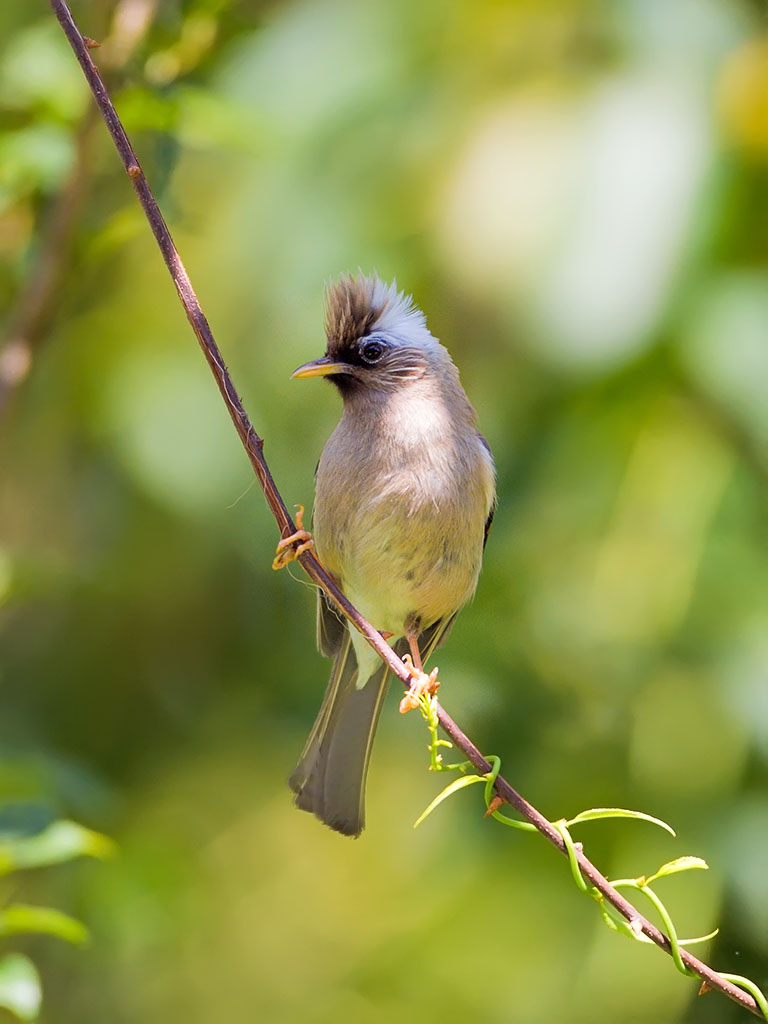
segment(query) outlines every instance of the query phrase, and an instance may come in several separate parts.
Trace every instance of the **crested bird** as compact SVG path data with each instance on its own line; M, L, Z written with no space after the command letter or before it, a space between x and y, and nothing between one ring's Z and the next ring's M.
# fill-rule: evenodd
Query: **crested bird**
M399 656L410 651L416 674L437 645L444 640L459 609L472 597L478 581L483 551L495 506L495 469L489 446L477 429L475 412L463 389L449 353L428 330L424 314L409 297L376 276L343 276L326 290L326 355L295 370L292 378L324 377L336 386L344 404L342 417L326 444L318 463L311 535L302 530L280 544L301 552L314 541L315 553L354 606L391 642ZM335 831L357 837L364 827L365 784L375 731L388 685L388 670L361 634L347 623L319 591L317 610L317 643L323 655L335 659L323 703L290 782L298 808L312 812Z

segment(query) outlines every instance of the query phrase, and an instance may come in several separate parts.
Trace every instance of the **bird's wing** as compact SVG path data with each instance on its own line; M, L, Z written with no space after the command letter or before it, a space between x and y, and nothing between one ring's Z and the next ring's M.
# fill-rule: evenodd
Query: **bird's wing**
M496 501L494 500L486 520L484 530L484 537L483 548L485 548L490 530L494 517L496 509Z
M438 620L423 631L419 637L419 647L423 662L426 664L427 660L436 649L441 646L447 637L452 627L454 621L458 613L456 612L451 615Z
M340 615L329 601L323 591L318 590L317 611L317 646L324 657L335 657L341 646L347 631L346 620Z
M328 657L335 657L340 650L347 628L346 621L335 609L322 590L318 589L317 595L316 638L317 646L323 656ZM316 480L319 464L319 459L314 474ZM314 508L312 518L314 522Z
M496 510L497 500L495 495L494 499L486 519L484 530L484 540L483 547L485 547ZM493 455L489 444L487 440L479 431L477 436L491 458L491 462L493 462Z

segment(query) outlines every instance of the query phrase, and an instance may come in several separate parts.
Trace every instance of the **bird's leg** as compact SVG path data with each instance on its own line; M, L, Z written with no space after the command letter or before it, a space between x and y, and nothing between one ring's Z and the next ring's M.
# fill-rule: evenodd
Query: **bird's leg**
M411 653L402 657L411 677L411 682L409 687L401 701L399 710L403 714L418 707L421 696L426 693L434 696L440 684L437 678L438 672L437 666L428 675L424 670L418 642L420 622L408 623L406 625L406 635Z
M418 635L411 632L408 632L407 638L411 654L411 660L414 667L419 671L423 671L423 666L418 641Z
M311 534L303 528L304 505L298 504L297 508L296 521L297 530L287 537L281 539L276 548L276 555L271 566L275 570L279 570L298 558L302 553L313 548L314 542Z

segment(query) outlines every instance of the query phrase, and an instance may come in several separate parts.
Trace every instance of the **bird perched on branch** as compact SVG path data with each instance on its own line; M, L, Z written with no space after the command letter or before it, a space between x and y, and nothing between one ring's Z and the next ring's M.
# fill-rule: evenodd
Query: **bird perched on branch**
M325 377L337 386L343 401L343 416L325 446L317 468L313 526L315 553L355 607L403 654L409 651L415 677L422 676L422 663L446 635L458 610L470 599L476 589L484 545L495 505L495 473L489 446L476 428L474 411L460 383L458 372L446 349L429 333L424 315L406 295L376 277L344 276L326 294L326 355L295 370L293 378ZM321 592L318 596L317 636L321 652L335 661L320 712L290 782L297 805L345 835L358 836L364 825L365 781L377 722L388 686L388 671L366 640L337 613ZM303 529L280 544L276 568L312 538Z

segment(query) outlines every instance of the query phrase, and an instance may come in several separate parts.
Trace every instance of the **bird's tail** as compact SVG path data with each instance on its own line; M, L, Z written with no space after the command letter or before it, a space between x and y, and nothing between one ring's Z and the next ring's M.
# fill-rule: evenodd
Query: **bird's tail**
M357 688L358 666L349 631L345 631L344 637L336 654L330 679L319 713L298 764L289 780L298 808L312 812L332 829L346 835L358 836L364 827L366 777L377 723L389 682L386 665L379 666L362 688Z

